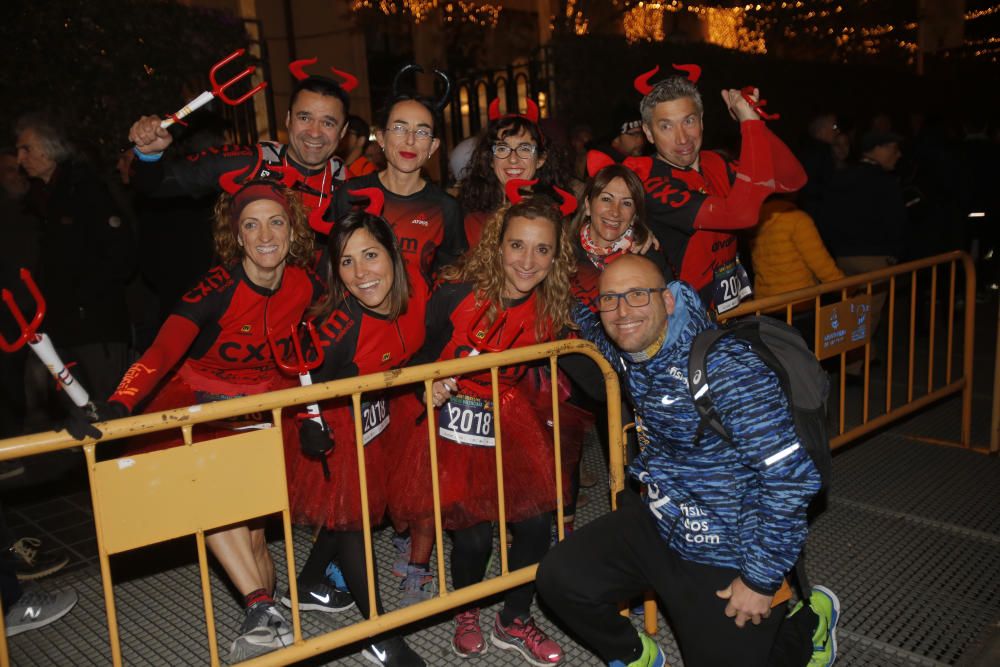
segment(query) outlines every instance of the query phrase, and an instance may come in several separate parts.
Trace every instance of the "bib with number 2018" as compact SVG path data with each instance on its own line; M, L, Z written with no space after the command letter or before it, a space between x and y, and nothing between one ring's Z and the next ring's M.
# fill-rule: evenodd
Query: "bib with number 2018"
M361 405L362 419L362 438L364 446L369 444L372 440L386 429L390 422L390 416L388 410L387 401L384 397L369 401L362 401Z
M439 408L438 417L439 435L459 444L483 447L495 447L495 436L492 401L464 395L459 395L452 398Z
M738 306L740 302L752 294L752 290L747 273L738 258L716 266L714 270L713 283L713 297L717 312L721 314Z

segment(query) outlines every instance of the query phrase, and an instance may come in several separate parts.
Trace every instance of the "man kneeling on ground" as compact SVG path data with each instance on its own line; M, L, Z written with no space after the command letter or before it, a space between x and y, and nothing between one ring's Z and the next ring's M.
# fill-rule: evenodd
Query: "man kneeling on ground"
M708 428L698 437L699 417L688 389L688 360L692 338L711 325L695 290L681 281L666 284L655 264L634 254L609 265L599 279L598 315L582 304L573 313L585 337L595 343L620 374L637 413L636 425L642 451L628 471L647 488L643 500L627 489L619 495L617 510L581 528L549 552L536 574L539 593L565 624L612 666L657 667L666 663L661 649L619 613L619 604L653 588L662 601L687 667L765 665L787 606L776 594L799 556L807 535L806 507L820 487L820 477L810 457L799 443L789 405L776 377L753 352L731 337L719 340L708 360L712 396L732 441L725 441Z

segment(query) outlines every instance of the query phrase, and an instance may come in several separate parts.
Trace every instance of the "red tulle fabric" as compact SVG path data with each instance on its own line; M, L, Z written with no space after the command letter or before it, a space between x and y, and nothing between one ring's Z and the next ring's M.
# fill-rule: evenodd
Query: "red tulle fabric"
M205 403L206 392L216 400L258 394L298 386L297 379L274 374L267 382L242 384L231 382L222 387L217 380L207 380L204 387L197 383L197 374L177 372L159 390L143 411L144 414ZM243 416L230 420L195 425L192 432L193 442L199 442L234 435L240 432L235 428L242 425L272 421L271 412ZM138 454L161 450L184 444L179 428L131 438L127 447L128 454Z
M502 443L506 519L515 523L555 509L556 498L552 428L547 422L551 416L551 398L546 392L544 402L530 374L501 396L500 420ZM443 526L447 529L462 529L486 521L495 521L499 517L495 448L459 444L438 435L437 448ZM393 467L390 473L389 510L394 519L404 521L429 518L433 516L428 432L424 405L413 395L401 399L394 407L393 422L398 429L408 429L410 438L391 438ZM568 497L570 473L579 461L583 434L589 423L589 413L562 403L560 407L564 495Z
M322 406L322 414L331 430L335 446L326 456L331 478L326 481L320 460L305 456L300 449L297 420L289 415L282 419L293 427L285 430L285 458L292 518L295 523L324 526L335 530L360 530L362 526L361 502L355 430L350 404L339 400L336 407ZM386 476L384 443L388 430L374 437L364 448L369 515L373 526L380 522L386 510ZM391 416L390 427L395 419Z

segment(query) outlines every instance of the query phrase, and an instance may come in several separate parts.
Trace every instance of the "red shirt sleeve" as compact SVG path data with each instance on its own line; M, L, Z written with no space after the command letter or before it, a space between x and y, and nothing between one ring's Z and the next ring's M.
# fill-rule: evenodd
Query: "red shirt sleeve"
M150 348L127 370L118 387L109 400L124 404L131 412L140 401L148 395L182 358L198 335L199 327L189 319L178 315L171 315L167 319Z

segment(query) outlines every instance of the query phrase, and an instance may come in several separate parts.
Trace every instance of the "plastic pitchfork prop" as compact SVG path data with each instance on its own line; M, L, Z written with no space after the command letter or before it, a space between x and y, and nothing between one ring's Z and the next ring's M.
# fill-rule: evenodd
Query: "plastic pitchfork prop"
M245 49L240 48L218 62L210 69L209 76L212 87L211 91L205 91L189 102L182 108L159 123L161 128L166 128L177 122L182 122L182 119L213 100L217 97L229 106L237 106L267 87L267 81L262 82L240 97L233 99L224 92L239 81L254 73L256 66L250 66L229 80L220 84L217 80L217 73L221 68L245 54Z
M10 353L19 350L27 343L64 390L75 405L84 409L90 402L88 393L72 375L60 358L48 336L38 331L46 312L46 302L28 270L22 267L19 275L36 303L36 311L30 323L16 303L11 292L6 288L2 290L2 298L21 331L21 335L11 343L0 334L0 350Z
M294 356L294 362L288 362L280 352L279 346L270 329L267 330L267 337L275 362L280 368L288 373L296 373L302 387L313 385L310 371L317 368L322 364L324 356L318 335L312 322L304 322L305 327L313 348L316 352L314 359L309 360L304 353L298 332L298 328L294 323L290 328L290 337L292 349ZM310 419L321 427L323 423L318 404L311 403L306 406L306 412L311 415ZM325 480L330 478L329 469L325 458L321 459Z
M767 100L763 99L754 100L755 87L751 86L747 86L741 89L741 94L744 99L758 114L763 120L776 120L780 119L780 114L770 114L762 108L767 104Z

